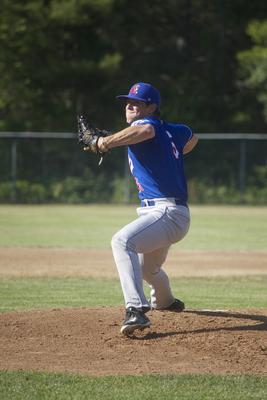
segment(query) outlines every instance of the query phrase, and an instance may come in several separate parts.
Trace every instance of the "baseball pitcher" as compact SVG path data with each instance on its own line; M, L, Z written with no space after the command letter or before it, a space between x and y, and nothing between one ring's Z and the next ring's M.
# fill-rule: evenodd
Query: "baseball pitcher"
M114 134L91 127L79 116L79 139L84 146L84 150L100 154L102 160L104 156L110 149L121 146L128 146L129 167L134 178L139 193L140 205L137 209L138 218L121 229L112 239L112 249L120 280L125 301L126 314L121 329L121 334L130 335L136 330L142 330L150 327L151 323L146 313L151 310L165 310L180 312L185 308L184 303L173 295L167 274L162 267L166 259L168 251L171 245L181 240L188 231L190 223L190 215L187 203L187 186L184 171L184 155L194 148L198 140L189 127L185 125L176 123L168 123L160 118L160 106L161 100L159 91L149 83L138 82L132 86L128 94L116 97L125 101L126 121L130 126ZM150 286L150 299L146 299L143 288L143 279L147 281Z

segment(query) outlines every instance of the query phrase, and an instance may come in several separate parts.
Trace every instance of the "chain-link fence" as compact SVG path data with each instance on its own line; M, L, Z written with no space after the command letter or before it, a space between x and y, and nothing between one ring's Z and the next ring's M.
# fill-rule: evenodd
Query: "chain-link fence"
M126 147L114 149L105 157L103 164L99 168L97 158L92 154L83 152L77 142L76 135L70 132L59 133L47 132L0 132L0 202L67 202L71 203L88 202L137 202L137 195L133 180L130 178ZM199 141L197 146L192 152L185 156L185 167L189 185L189 195L192 202L267 203L267 134L209 133L198 133Z

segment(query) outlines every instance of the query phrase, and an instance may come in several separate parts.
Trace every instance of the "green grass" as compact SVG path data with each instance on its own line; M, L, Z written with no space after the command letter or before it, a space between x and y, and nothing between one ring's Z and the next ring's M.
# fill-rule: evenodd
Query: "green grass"
M109 306L123 305L123 300L120 285L117 279L110 280L91 278L23 278L19 279L2 279L0 282L0 311L5 312L13 310L41 308L66 307L80 307ZM221 278L177 278L171 280L173 291L177 296L184 300L188 308L230 309L245 308L266 308L267 302L267 276L249 276L251 277ZM148 289L146 286L146 291L148 295Z
M123 304L122 295L119 282L115 280L110 280L90 278L24 278L12 279L1 279L0 284L0 312L14 310L61 307L88 307Z
M191 211L192 221L188 237L180 245L186 249L205 250L211 251L214 250L220 250L224 251L235 250L242 251L267 250L267 207L222 206L194 206Z
M187 375L173 376L162 376L162 375L135 377L126 376L122 377L110 377L92 378L74 375L51 374L23 372L0 372L0 398L4 400L97 400L108 400L112 399L117 400L157 400L161 399L168 400L216 400L262 400L266 399L267 389L267 377L240 376Z
M91 378L77 375L0 371L0 399L7 400L67 400L92 399L141 400L156 399L203 400L209 399L224 400L263 400L267 398L267 377L251 376L229 376L197 375L120 377ZM54 206L0 206L0 246L59 247L94 247L105 248L109 246L112 235L121 227L135 218L135 206L103 206L99 205L77 206ZM117 279L110 280L91 278L5 278L0 280L0 312L41 308L110 306L123 305L123 300L120 285ZM227 251L234 250L267 251L267 207L195 206L191 208L192 222L190 232L184 240L175 246L186 250ZM183 299L188 308L230 309L247 308L267 308L267 276L250 276L231 278L177 278L171 280L174 294Z
M108 247L112 236L121 225L126 224L130 219L135 217L134 212L134 208L119 206L101 206L97 205L83 206L69 206L61 205L51 206L47 205L39 206L28 205L19 206L16 205L12 206L0 206L0 246L58 247Z
M85 205L73 206L53 205L31 206L15 206L1 205L0 210L0 246L29 246L34 247L38 246L47 247L100 247L104 248L110 246L110 241L113 234L124 225L136 218L135 206L109 205ZM219 206L191 206L192 221L189 233L183 241L176 245L181 249L198 250L221 250L225 251L236 250L240 251L267 250L267 207Z

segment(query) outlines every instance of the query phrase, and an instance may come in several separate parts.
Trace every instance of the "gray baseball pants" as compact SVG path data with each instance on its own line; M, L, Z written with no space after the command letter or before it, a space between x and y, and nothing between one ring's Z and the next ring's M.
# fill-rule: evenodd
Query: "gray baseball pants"
M169 248L172 244L181 240L187 234L190 224L190 214L188 208L184 206L176 205L172 199L158 199L155 206L141 207L137 209L138 218L124 227L114 235L111 242L114 259L117 267L125 301L126 308L133 307L140 309L148 304L143 288L143 279L150 285L150 299L152 307L158 309L162 309L167 307L174 302L174 298L170 286L168 277L162 266L167 256Z

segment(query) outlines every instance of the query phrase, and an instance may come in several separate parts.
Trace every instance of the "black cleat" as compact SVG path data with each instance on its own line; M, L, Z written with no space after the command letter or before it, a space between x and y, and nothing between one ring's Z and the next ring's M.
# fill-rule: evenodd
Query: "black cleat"
M141 311L133 307L126 308L126 312L125 319L121 328L121 333L126 335L130 335L131 334L136 330L143 330L150 327L150 322L146 315Z
M180 300L179 299L175 299L175 301L168 307L167 307L163 309L167 311L178 312L182 312L185 308L185 304Z
M177 299L175 299L173 303L169 306L165 308L159 308L159 309L151 307L151 310L166 311L177 312L181 312L185 309L185 305L181 300ZM149 305L151 300L149 298Z
M149 306L143 306L142 308L142 312L145 314L150 311L151 311L151 306L147 305Z

